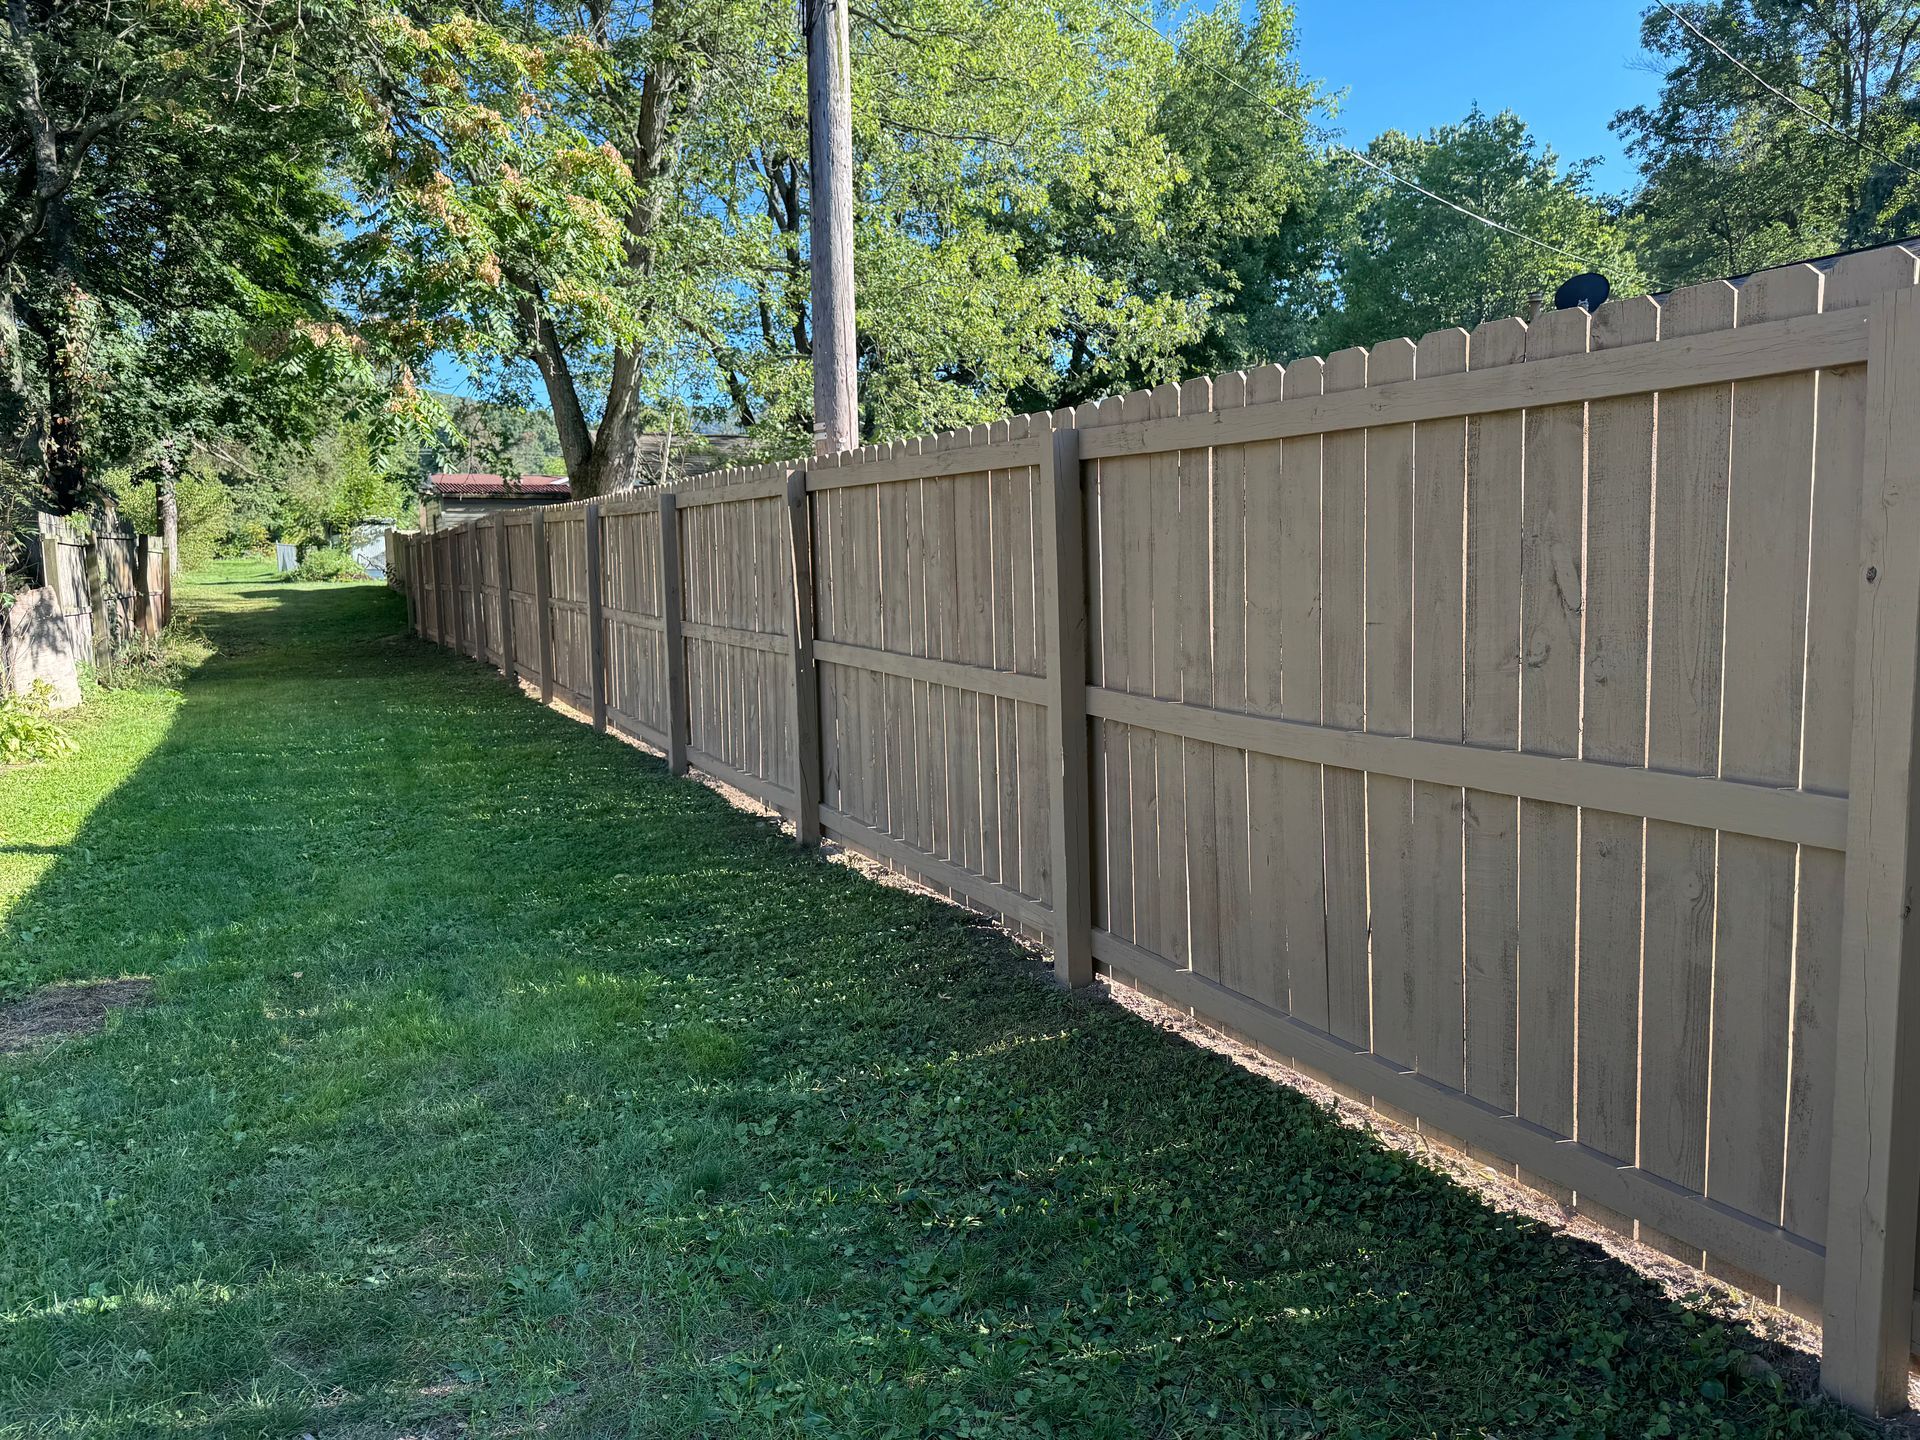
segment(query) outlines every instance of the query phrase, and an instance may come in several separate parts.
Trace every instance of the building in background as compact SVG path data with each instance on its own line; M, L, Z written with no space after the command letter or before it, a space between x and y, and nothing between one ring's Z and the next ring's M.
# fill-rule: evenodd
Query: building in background
M420 529L431 530L491 515L502 510L528 506L564 503L570 498L570 488L565 477L524 475L511 482L499 474L465 472L431 474L428 479L428 494L421 503Z

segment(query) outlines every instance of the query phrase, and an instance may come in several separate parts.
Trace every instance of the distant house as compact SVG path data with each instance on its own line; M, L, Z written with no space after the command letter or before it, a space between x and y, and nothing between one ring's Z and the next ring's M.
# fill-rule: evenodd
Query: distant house
M487 516L503 509L565 502L571 497L568 482L564 477L525 475L511 481L498 474L461 472L432 474L429 478L429 494L422 504L421 529L430 530Z

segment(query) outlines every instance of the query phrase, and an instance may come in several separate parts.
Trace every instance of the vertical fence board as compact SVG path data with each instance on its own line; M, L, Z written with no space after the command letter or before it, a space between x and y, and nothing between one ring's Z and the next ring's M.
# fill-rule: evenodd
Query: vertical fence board
M1520 570L1521 748L1531 752L1570 757L1579 753L1583 616L1587 433L1584 403L1529 408L1525 417ZM1519 945L1516 974L1518 1031L1515 1080L1518 1114L1563 1135L1573 1132L1578 846L1578 812L1572 807L1523 799L1519 817ZM1589 340L1588 312L1572 307L1543 314L1527 336L1527 361L1587 352Z
M1594 401L1589 408L1588 494L1583 755L1594 760L1634 766L1645 762L1647 623L1650 578L1655 401L1651 395ZM1581 818L1580 964L1577 1000L1577 1137L1587 1146L1628 1163L1637 1158L1641 976L1642 819L1590 809ZM1650 297L1602 307L1593 320L1590 343L1596 351L1650 343L1657 337L1661 310ZM1631 1218L1600 1215L1632 1234ZM1593 1203L1581 1196L1581 1208L1592 1211Z
M1467 532L1464 613L1464 725L1467 743L1509 750L1518 743L1520 518L1522 495L1523 415L1517 410L1475 417L1468 422ZM1518 803L1513 797L1469 789L1466 793L1464 846L1466 1086L1471 1095L1511 1111L1517 1104L1516 981L1518 941ZM1527 336L1525 324L1514 318L1482 324L1470 336L1469 365L1475 371L1522 363Z
M1366 434L1365 535L1365 730L1378 734L1407 735L1412 732L1414 455L1415 429L1413 424L1373 427ZM1418 869L1413 856L1412 782L1395 776L1366 776L1366 868L1371 959L1369 1046L1376 1052L1411 1066L1417 1055L1417 958L1429 944L1429 936L1415 932L1409 885ZM1412 340L1398 339L1374 347L1368 358L1369 386L1414 379L1418 352Z
M1045 665L1050 697L1046 735L1052 874L1053 938L1056 980L1074 989L1092 980L1090 838L1085 820L1088 810L1086 687L1086 592L1084 574L1085 541L1081 531L1084 508L1077 432L1063 423L1051 433L1038 478L1041 495L1039 602L1045 634Z
M1727 498L1729 485L1731 385L1706 385L1661 396L1655 494L1648 763L1664 768L1710 774L1718 767ZM1656 821L1647 827L1640 1159L1654 1173L1697 1191L1704 1183L1715 898L1715 834L1710 830ZM1662 307L1662 335L1679 337L1732 327L1737 292L1719 282L1676 292ZM1651 1240L1696 1265L1703 1259L1697 1246Z
M1460 418L1418 423L1414 428L1411 733L1425 739L1459 744L1463 738L1463 637L1467 422ZM1465 1074L1462 862L1464 793L1461 788L1416 780L1411 788L1412 848L1419 861L1409 868L1407 905L1409 934L1424 940L1407 961L1413 977L1413 1068L1452 1087L1462 1088ZM1417 345L1415 375L1434 378L1467 370L1469 335L1458 328L1428 334Z
M1732 778L1791 786L1798 778L1817 382L1812 372L1741 382L1735 386L1728 526L1720 772ZM1795 846L1784 842L1723 833L1718 846L1706 1183L1707 1195L1763 1219L1779 1219L1784 1175L1797 870ZM1742 287L1737 321L1743 326L1818 312L1823 278L1811 265L1757 274ZM1757 1277L1729 1270L1710 1256L1712 1267L1754 1291L1766 1288Z

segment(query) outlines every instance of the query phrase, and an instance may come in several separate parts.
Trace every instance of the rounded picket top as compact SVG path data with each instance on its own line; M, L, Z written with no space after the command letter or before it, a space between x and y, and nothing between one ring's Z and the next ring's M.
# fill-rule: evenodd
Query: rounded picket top
M1527 358L1540 359L1583 353L1587 351L1592 315L1580 306L1543 312L1530 328L1527 344Z
M1364 388L1367 382L1368 351L1365 347L1353 346L1328 356L1325 363L1325 388L1328 393Z
M1307 356L1296 360L1285 367L1284 396L1289 399L1324 394L1326 361L1317 356Z
M1285 392L1287 369L1277 364L1266 364L1247 371L1245 377L1245 395L1247 405L1267 403L1280 400Z
M1738 288L1729 281L1713 280L1675 290L1666 297L1662 307L1662 338L1675 338L1724 330L1734 327L1738 309Z

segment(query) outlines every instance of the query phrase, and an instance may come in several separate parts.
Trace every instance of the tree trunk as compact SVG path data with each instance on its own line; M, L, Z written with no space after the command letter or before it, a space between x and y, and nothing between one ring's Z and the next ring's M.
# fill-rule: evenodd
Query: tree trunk
M158 517L170 576L177 576L180 572L178 533L178 510L175 475L170 459L163 459L156 481Z

